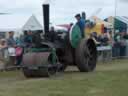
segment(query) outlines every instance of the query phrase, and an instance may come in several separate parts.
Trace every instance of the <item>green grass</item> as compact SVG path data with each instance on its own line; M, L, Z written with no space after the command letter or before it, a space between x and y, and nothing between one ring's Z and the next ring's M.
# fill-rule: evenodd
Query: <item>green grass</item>
M0 72L0 96L128 96L128 64L128 60L124 59L126 60L115 60L111 62L103 63L98 64L96 71L95 71L91 73L82 73L78 72L76 68L71 68L61 76L58 76L50 78L30 79L26 79L21 72L18 71L14 72Z

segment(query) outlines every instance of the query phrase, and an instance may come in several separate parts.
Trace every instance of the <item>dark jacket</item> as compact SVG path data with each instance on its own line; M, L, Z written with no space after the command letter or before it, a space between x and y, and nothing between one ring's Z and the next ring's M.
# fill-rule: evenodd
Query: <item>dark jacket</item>
M14 47L16 44L16 42L14 38L13 37L9 37L7 40L7 45L10 47Z

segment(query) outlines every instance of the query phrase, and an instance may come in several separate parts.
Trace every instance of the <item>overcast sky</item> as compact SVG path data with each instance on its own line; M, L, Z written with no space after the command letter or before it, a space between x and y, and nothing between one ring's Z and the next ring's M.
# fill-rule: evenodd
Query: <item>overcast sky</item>
M70 22L75 19L73 19L74 15L83 11L85 11L87 13L87 17L89 17L93 15L95 15L101 18L106 18L106 17L115 15L115 0L51 0L50 5L51 3L51 14L50 12L51 18L51 22L56 23L63 23ZM34 14L38 15L42 15L42 10L41 5L43 4L44 0L0 0L0 12L5 12L13 14L17 14L30 15ZM128 16L128 0L117 0L116 16L117 15L124 16Z

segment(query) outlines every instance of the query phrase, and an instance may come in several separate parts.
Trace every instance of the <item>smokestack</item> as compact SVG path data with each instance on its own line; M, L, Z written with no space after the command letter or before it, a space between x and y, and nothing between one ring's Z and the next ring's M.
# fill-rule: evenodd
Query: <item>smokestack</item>
M44 31L46 35L49 31L49 8L51 6L47 3L45 4L43 4L43 14L44 26Z

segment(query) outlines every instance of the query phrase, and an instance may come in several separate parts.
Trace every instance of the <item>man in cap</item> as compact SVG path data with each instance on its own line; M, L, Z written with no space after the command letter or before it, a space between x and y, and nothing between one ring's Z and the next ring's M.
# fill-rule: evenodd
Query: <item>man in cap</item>
M84 36L85 24L85 20L83 19L82 18L80 14L76 14L78 15L75 15L76 21L77 19L77 24L79 27L81 31L82 35L83 38Z

